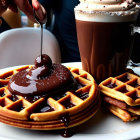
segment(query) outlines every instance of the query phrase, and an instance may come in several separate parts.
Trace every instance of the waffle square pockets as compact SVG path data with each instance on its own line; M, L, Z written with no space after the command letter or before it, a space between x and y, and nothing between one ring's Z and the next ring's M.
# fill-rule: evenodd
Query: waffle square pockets
M49 97L37 96L31 97L25 97L18 95L13 94L9 91L8 87L9 81L13 76L14 75L24 70L29 71L33 67L30 65L26 66L22 66L19 68L9 71L3 72L5 73L0 73L0 121L6 124L21 128L39 130L50 130L63 129L73 127L79 125L83 123L92 117L97 111L100 105L100 99L99 95L95 81L92 76L88 73L80 69L71 67L67 67L72 74L77 83L77 86L73 89L65 92L61 92L57 95L53 95Z
M103 106L107 107L111 112L126 122L129 121L133 121L133 120L138 118L140 114L140 78L139 76L132 73L127 72L125 73L120 75L116 77L111 77L100 83L99 87L100 89L101 94L102 92L104 102Z

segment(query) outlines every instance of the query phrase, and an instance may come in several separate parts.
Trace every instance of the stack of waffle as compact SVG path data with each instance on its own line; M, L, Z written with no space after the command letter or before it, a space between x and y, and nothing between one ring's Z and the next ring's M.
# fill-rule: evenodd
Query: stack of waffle
M34 99L27 98L17 95L13 95L9 92L8 87L8 83L11 77L18 72L27 69L27 70L32 68L32 66L22 66L22 67L9 71L0 74L0 121L7 124L17 127L29 129L44 130L64 129L65 128L73 127L82 123L86 121L92 117L97 111L99 107L100 103L100 100L95 81L92 76L88 73L84 71L77 68L68 67L69 71L70 70L78 84L77 88L58 95L47 98L40 97L34 97Z
M137 75L127 72L119 76L112 78L114 77L111 77L100 83L99 87L101 92L103 96L103 102L104 100L103 106L104 106L115 115L122 119L125 122L132 121L138 118L140 114L140 77Z

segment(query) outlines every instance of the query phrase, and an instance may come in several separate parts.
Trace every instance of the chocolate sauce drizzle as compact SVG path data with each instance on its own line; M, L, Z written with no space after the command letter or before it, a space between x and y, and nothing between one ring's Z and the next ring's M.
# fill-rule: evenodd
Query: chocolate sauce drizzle
M36 21L40 24L41 30L41 47L40 52L41 50L41 58L42 60L42 55L43 41L43 23L44 25L47 21L47 14L45 9L40 3L39 9L37 9L33 7L34 17Z
M73 135L73 131L72 133L71 129L64 129L62 133L61 132L61 136L66 137L64 138L68 138L72 136Z
M61 122L63 122L66 128L67 126L68 128L70 121L70 117L68 113L64 115L61 117Z
M63 122L65 127L68 127L70 122L70 117L68 113L64 115L61 117L61 122ZM61 136L65 137L66 138L71 137L73 134L70 128L66 128L62 130Z
M52 62L49 56L44 54L41 60L41 56L37 57L35 61L35 66L30 69L21 71L14 75L10 80L8 84L8 88L11 93L15 95L18 95L23 96L27 99L31 100L31 102L41 97L47 98L58 94L62 92L63 93L71 89L77 84L73 76L69 70L64 66L59 64L52 64Z

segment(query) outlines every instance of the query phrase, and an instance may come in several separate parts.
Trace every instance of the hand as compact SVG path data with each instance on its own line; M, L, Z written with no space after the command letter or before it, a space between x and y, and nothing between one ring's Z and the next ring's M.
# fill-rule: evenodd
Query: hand
M6 1L4 0L0 0L0 16L6 11L7 7L6 5L7 5ZM2 24L2 20L0 18L0 26Z
M31 20L35 21L34 19L32 6L30 4L28 0L0 0L0 16L5 12L8 7L10 9L14 12L18 12L18 8L26 14ZM40 3L36 0L32 0L32 4L34 8L38 10L40 6Z
M31 20L35 22L33 11L32 7L33 6L35 10L40 10L41 4L37 1L39 0L32 0L32 6L30 4L28 0L0 0L0 17L3 13L4 12L5 12L8 7L10 9L14 12L18 12L18 8L26 14ZM0 23L1 25L1 20Z
M39 4L38 0L32 0L32 6L33 6L35 10L39 10L40 6L40 2Z
M7 4L5 0L0 0L0 17L4 11L5 13L5 11L7 8L6 4L7 6Z
M15 4L16 5L16 9L17 7L27 15L31 20L35 21L33 14L33 10L31 5L30 4L28 0L9 0L13 2L11 3L10 6L8 6L13 12L15 8L13 10L13 7L11 8L11 5ZM33 3L35 0L32 0Z
M44 8L38 1L39 0L32 0L32 6L30 4L28 0L13 0L16 5L17 5L19 9L25 13L31 20L35 21L34 16L33 9L34 8L37 13L40 14L38 16L41 20L43 18L45 9ZM33 8L32 7L33 6Z

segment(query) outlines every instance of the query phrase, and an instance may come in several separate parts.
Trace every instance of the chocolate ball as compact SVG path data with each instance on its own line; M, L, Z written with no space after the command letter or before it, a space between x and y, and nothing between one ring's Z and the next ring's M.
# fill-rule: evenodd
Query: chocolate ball
M36 67L47 66L49 69L52 65L52 61L51 58L47 55L46 54L42 54L42 55L37 57L35 60L35 65Z

